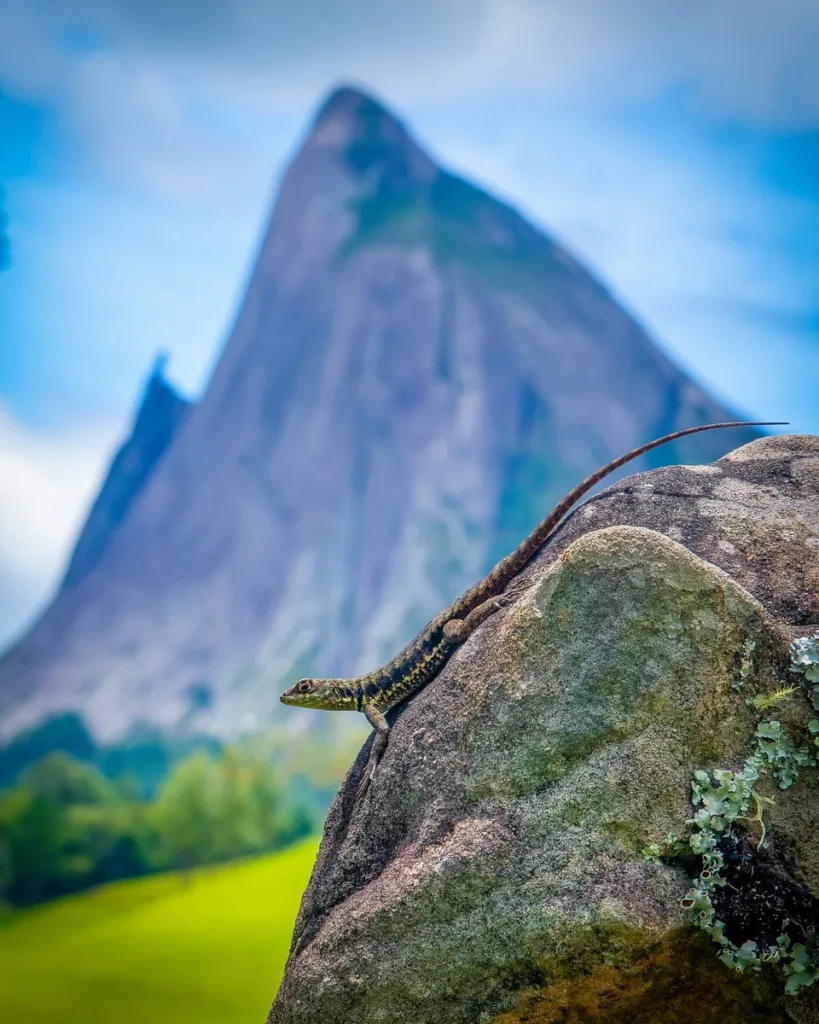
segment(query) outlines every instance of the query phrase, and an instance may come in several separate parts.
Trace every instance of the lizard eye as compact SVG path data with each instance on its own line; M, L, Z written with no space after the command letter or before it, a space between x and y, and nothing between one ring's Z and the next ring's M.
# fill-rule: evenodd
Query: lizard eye
M311 688L311 684L308 680L303 680L297 684L298 691L302 693L306 693L310 692Z

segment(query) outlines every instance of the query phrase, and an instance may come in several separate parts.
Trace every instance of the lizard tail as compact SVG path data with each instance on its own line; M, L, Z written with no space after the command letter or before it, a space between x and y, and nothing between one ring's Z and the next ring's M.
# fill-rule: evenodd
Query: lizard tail
M569 492L518 548L500 562L490 574L494 584L502 586L521 571L538 552L569 510L594 486L618 468L651 450L672 441L703 431L722 428L779 425L789 425L781 421L738 421L700 425L674 432L642 445L615 459L593 473Z

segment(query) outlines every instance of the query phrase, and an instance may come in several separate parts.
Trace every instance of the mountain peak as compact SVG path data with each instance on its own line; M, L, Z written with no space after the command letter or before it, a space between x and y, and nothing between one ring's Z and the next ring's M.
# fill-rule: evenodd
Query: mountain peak
M329 263L360 229L362 207L376 203L378 211L423 198L441 173L437 165L417 143L403 123L370 94L352 85L343 84L329 92L318 107L302 143L286 171L264 242L263 273L280 282L296 275L296 266L316 266L317 262Z
M169 359L169 353L163 350L158 352L155 356L149 376L146 385L146 390L153 382L166 383L166 372Z
M118 450L69 560L63 581L63 587L71 587L90 572L99 561L110 541L175 435L187 418L191 404L177 393L164 376L168 357L166 353L158 353L144 387L130 434Z
M335 150L341 154L349 170L357 176L365 176L376 168L388 169L402 177L422 182L429 182L437 172L437 167L415 141L402 121L384 105L363 89L345 84L332 90L318 109L306 145L307 150Z
M319 107L313 123L317 126L335 120L358 120L375 118L388 118L397 122L397 118L390 114L386 107L364 89L348 84L342 84L331 90Z

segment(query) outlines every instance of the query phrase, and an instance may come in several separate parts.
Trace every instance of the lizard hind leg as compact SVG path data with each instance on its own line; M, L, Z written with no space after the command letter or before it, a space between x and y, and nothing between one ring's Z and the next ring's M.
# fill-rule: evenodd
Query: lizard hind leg
M478 605L463 618L453 618L447 621L443 627L444 636L450 643L462 643L488 618L504 607L508 603L502 595L489 598Z
M366 793L372 781L378 764L388 743L390 728L384 716L378 709L371 705L365 704L362 710L375 731L374 737L369 759L359 784L357 792L358 799L362 799Z
M463 643L477 627L498 611L506 607L525 592L533 585L533 581L527 579L515 578L502 594L487 599L477 606L463 618L453 618L444 623L443 630L445 638L451 643Z

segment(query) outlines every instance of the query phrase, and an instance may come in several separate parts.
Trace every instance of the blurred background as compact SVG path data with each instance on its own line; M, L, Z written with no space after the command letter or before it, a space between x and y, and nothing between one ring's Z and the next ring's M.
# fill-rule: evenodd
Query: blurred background
M789 433L819 432L819 6L812 0L645 3L641 0L389 0L285 4L272 0L0 0L0 1015L11 1021L261 1020L275 992L327 807L368 731L362 717L283 708L277 697L301 675L356 675L386 660L432 616L520 541L566 489L611 457L673 429L732 418L790 420ZM698 436L628 468L712 460L760 433L742 429Z

